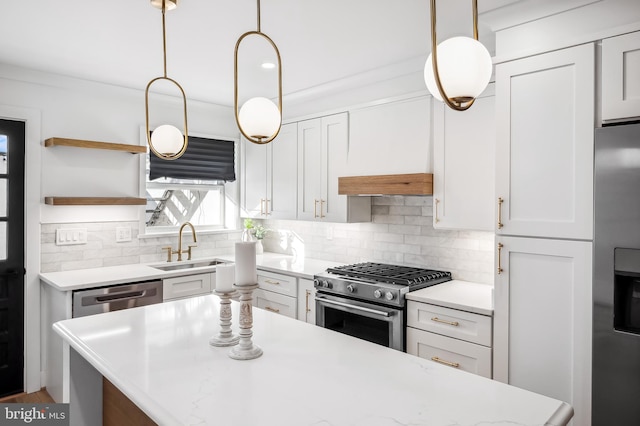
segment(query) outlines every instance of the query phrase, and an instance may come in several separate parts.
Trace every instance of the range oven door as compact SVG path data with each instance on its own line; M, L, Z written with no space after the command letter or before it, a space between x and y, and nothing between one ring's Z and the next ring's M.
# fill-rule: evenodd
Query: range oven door
M404 351L404 311L398 308L386 307L318 292L316 296L316 325L398 350Z

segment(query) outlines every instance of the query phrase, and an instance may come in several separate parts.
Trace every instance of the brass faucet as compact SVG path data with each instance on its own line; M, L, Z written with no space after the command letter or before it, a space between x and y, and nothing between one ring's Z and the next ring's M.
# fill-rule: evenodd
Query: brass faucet
M197 244L197 238L195 228L190 222L186 222L181 225L179 232L178 248L177 252L178 256L177 260L180 261L182 260L182 253L184 252L188 253L188 259L186 260L191 260L192 252L192 247L194 247L197 245L188 245L188 250L184 251L182 249L182 235L184 228L188 225L191 229L193 237L193 242Z
M175 252L170 246L162 248L167 251L167 262L172 262L172 254L178 254L177 261L182 261L182 253L188 253L188 257L187 260L191 260L192 254L192 248L198 245L188 245L188 249L183 251L182 248L182 235L184 228L188 225L191 229L193 237L193 242L197 244L197 237L195 229L193 225L189 222L186 222L181 225L179 231L178 248Z

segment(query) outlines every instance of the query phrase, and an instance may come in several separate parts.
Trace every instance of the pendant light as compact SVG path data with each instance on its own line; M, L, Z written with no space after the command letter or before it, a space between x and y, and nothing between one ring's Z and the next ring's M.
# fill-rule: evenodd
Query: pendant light
M151 0L151 5L162 10L163 57L164 72L163 76L154 78L147 84L145 92L145 115L147 142L151 151L158 157L165 160L174 160L182 156L186 150L188 142L187 113L186 95L179 83L167 76L166 43L165 14L166 10L171 10L177 8L177 0ZM160 80L166 80L176 85L182 94L183 102L184 130L184 135L179 129L172 125L165 124L158 127L151 133L149 123L149 90L152 84Z
M477 0L472 0L473 16L473 38L467 37L454 37L446 40L438 45L436 35L436 0L431 0L431 52L425 64L424 76L427 87L435 98L446 103L451 108L458 111L467 110L486 87L491 77L492 69L492 63L490 55L486 48L478 40L478 19Z
M265 34L261 32L260 21L260 0L257 0L257 30L247 32L240 36L235 46L234 61L234 100L235 116L237 124L243 136L248 140L257 144L265 144L271 142L278 134L281 128L282 118L282 74L281 59L279 51L272 39ZM238 97L239 92L238 77L238 54L240 45L243 40L250 35L257 35L262 37L268 41L275 51L278 62L278 105L269 99L264 97L256 97L249 99L239 110Z

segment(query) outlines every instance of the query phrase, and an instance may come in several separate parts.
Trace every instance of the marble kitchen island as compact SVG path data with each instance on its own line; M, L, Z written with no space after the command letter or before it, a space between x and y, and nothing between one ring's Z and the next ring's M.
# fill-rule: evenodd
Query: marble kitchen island
M54 328L71 347L71 425L102 425L102 376L114 384L121 392L155 422L162 425L280 426L285 425L470 425L481 424L504 425L565 425L574 411L565 403L413 356L262 310L254 308L254 342L265 351L262 357L248 361L236 361L227 356L229 348L209 346L208 339L219 330L218 319L219 299L214 294L160 304L61 321L54 324ZM238 303L232 303L234 328L237 333Z

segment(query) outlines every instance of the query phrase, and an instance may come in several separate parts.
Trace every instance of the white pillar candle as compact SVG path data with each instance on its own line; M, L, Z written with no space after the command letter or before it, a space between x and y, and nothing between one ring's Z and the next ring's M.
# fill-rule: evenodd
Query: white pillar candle
M221 292L229 292L233 290L233 284L235 280L235 264L231 263L226 264L222 264L216 265L216 291Z
M256 242L235 242L235 277L237 286L257 284L256 253Z

